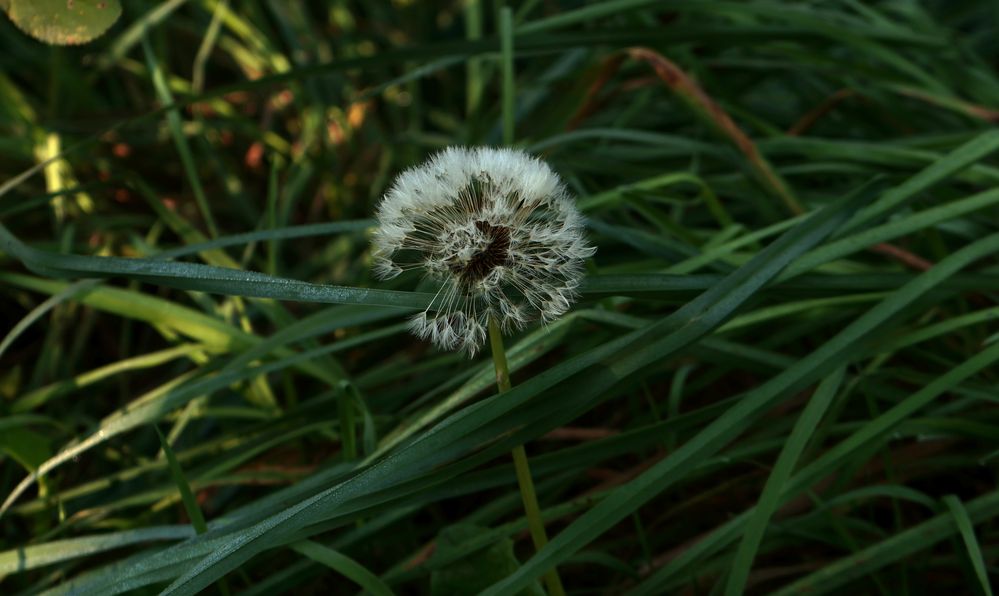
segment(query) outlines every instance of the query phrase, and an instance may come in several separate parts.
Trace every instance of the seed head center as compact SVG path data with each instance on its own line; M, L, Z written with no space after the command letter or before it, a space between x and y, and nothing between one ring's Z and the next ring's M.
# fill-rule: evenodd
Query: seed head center
M495 225L483 220L476 220L473 225L481 235L481 239L476 250L468 258L454 258L448 265L454 274L459 276L464 283L470 284L486 277L492 270L508 261L510 245L510 229L504 226Z

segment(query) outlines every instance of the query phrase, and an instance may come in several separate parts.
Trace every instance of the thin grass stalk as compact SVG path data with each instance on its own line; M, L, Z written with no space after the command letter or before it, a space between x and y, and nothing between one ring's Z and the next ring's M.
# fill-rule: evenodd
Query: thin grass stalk
M512 455L519 487L531 536L536 551L540 551L548 541L524 445L518 445L512 451ZM496 375L497 386L500 393L508 392L512 386L510 379L508 365L500 329L494 318L490 318L488 327L490 344ZM556 596L564 596L565 592L556 568L552 568L545 575L545 582L551 595Z

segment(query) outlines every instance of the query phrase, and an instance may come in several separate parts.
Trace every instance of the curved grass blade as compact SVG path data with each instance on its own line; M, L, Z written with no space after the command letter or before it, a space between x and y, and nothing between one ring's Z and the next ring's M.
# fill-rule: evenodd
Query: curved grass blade
M126 371L143 369L158 366L182 357L189 357L196 353L205 351L205 346L198 344L181 344L174 347L117 361L117 362L47 385L24 394L16 399L10 406L12 412L17 413L32 410L50 401L92 384Z
M173 479L179 491L186 512L196 533L201 534L207 531L207 526L202 512L172 448L159 429L158 426L154 425L162 449L167 461Z
M799 215L806 211L786 182L759 151L756 145L732 119L725 110L714 101L683 69L667 58L653 49L640 47L628 49L627 53L630 58L647 62L659 78L686 104L701 118L715 128L719 135L729 140L745 157L749 165L765 187L781 201L793 215Z
M70 426L64 423L52 418L44 416L27 414L6 415L0 418L0 430L11 428L16 428L34 424L47 425L54 427L65 433L69 434L71 430Z
M762 540L771 517L778 507L781 493L809 439L838 391L844 375L844 369L840 368L821 382L796 422L777 460L760 496L758 504L753 508L731 566L725 588L726 596L742 595L758 547Z
M353 581L375 596L394 596L393 591L373 573L352 559L328 547L312 541L306 540L291 545L293 550L313 560L326 566Z
M210 351L228 351L251 345L258 339L220 320L169 301L137 292L108 286L96 286L77 298L79 302L100 310L166 327L186 337L198 340ZM70 284L63 281L48 280L15 273L0 272L0 282L31 290L54 295L66 289Z
M0 343L0 357L9 346L32 324L61 303L71 300L93 287L97 283L94 279L72 284L46 300L35 308L13 326Z
M942 500L946 504L952 515L967 550L969 558L983 593L987 596L992 596L992 591L981 549L974 532L973 524L964 505L956 495L945 495Z

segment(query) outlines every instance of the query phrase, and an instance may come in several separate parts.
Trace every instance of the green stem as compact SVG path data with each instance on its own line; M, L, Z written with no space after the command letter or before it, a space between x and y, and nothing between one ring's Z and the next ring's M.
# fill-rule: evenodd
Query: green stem
M210 234L211 238L217 238L219 234L209 206L207 197L198 174L196 162L187 139L183 132L183 125L179 109L175 107L169 110L166 115L168 126L180 157L182 165L195 196L196 202ZM163 105L173 105L175 101L168 84L166 76L155 56L147 36L143 35L142 44L148 69L157 95Z
M514 465L530 532L536 551L540 551L548 542L529 466L527 455L523 445L518 445L512 451ZM497 384L500 394L509 391L511 387L508 365L500 329L494 318L490 318L488 325L490 343L496 375ZM564 596L565 592L556 568L552 568L545 574L545 581L552 596Z

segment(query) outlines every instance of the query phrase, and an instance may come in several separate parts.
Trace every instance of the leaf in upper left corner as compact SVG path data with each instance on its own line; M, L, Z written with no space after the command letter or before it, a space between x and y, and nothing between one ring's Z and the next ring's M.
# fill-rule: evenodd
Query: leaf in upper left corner
M0 7L6 10L10 18L18 28L39 40L52 45L76 45L89 42L106 32L120 16L122 11L120 0L0 0Z

